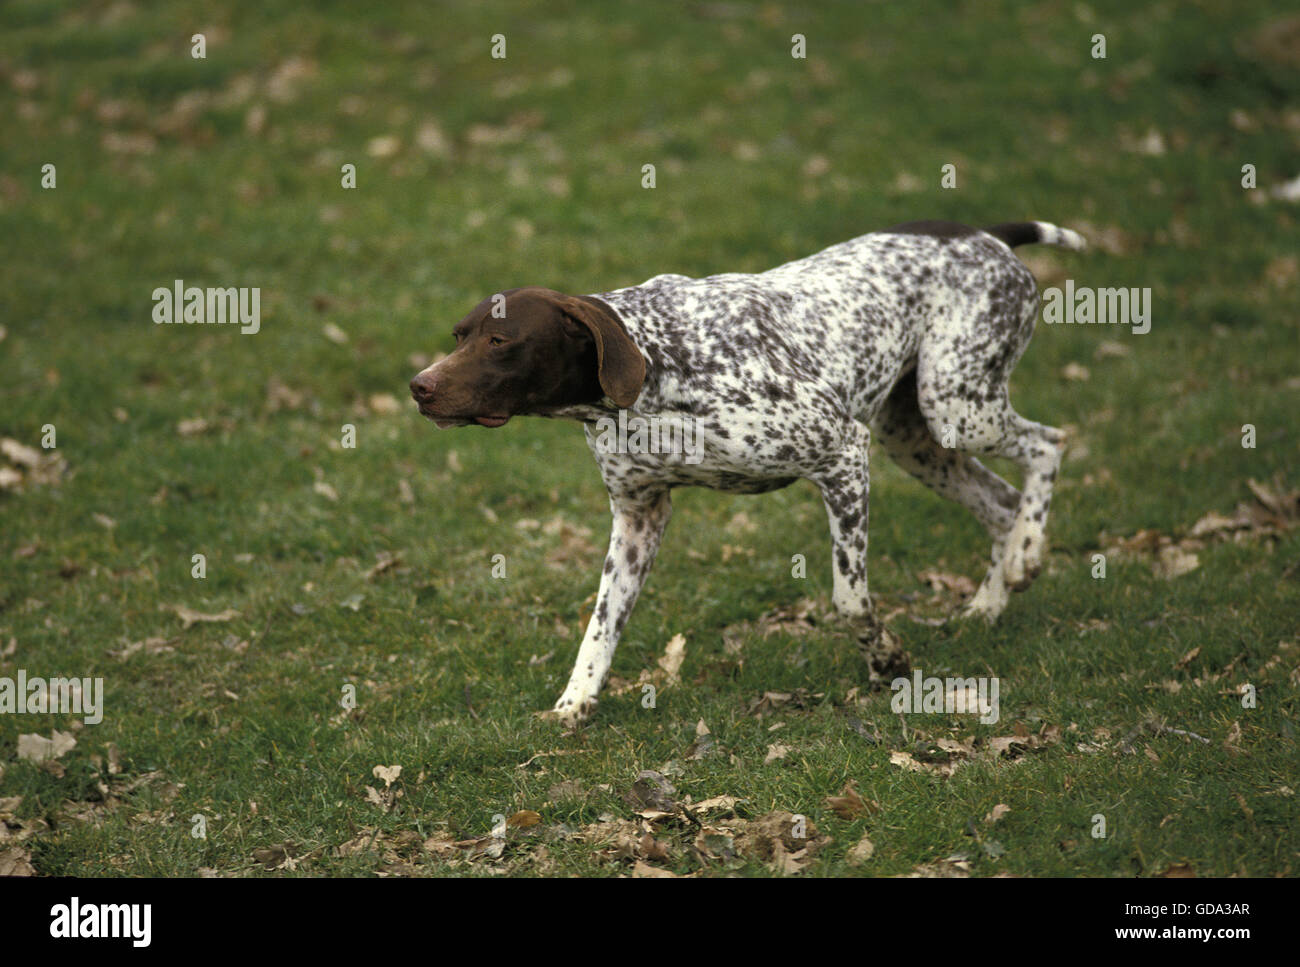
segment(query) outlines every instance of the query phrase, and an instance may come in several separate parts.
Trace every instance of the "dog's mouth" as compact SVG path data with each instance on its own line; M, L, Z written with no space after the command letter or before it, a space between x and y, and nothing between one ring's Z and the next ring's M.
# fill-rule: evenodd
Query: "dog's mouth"
M501 427L509 421L510 416L503 415L458 416L435 414L420 406L421 414L432 420L439 429L445 429L455 427L473 425L479 425L490 428Z

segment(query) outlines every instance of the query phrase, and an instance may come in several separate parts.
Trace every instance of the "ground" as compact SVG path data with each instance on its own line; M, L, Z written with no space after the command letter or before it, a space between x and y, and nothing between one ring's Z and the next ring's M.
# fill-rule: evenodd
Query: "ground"
M1294 875L1300 847L1296 718L1299 643L1296 203L1279 187L1297 175L1300 20L1235 4L988 3L939 14L920 5L682 5L474 3L302 11L277 3L25 3L0 11L0 99L7 121L0 154L0 438L0 675L103 678L103 721L70 714L0 714L0 871L54 875L723 875ZM1088 254L1023 249L1040 283L1151 288L1152 327L1041 325L1011 384L1020 412L1072 431L1053 509L1046 571L994 626L940 623L983 572L988 546L976 523L875 455L870 576L881 609L925 675L998 678L999 721L943 712L895 714L889 691L870 692L851 636L826 613L831 571L824 513L810 483L755 498L682 490L662 553L615 657L615 680L589 726L574 735L536 717L562 689L598 581L608 504L578 427L536 420L438 433L416 414L404 388L467 310L492 291L530 283L586 294L660 274L760 270L867 231L920 217L984 224L1033 217L1076 228L1094 243ZM261 329L154 324L152 292L174 283L261 288Z

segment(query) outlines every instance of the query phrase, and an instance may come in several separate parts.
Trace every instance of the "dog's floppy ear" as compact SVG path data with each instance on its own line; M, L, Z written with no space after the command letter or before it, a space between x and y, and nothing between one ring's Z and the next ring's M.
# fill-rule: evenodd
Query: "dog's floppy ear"
M637 398L645 379L646 367L645 359L627 332L617 314L608 304L597 298L582 296L570 296L560 300L560 307L566 314L586 327L594 338L597 350L598 378L602 391L621 408L631 407Z

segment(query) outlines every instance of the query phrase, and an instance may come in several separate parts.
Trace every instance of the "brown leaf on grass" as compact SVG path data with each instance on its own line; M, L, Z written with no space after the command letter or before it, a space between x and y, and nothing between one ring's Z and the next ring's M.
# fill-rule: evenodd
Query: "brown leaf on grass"
M802 871L820 850L831 841L830 837L820 835L815 825L805 817L797 817L787 811L774 811L746 824L734 841L740 855L763 862L774 871L785 874L796 874Z
M785 758L791 750L789 747L778 743L768 745L767 753L763 764L766 765Z
M538 812L531 810L520 810L511 815L506 821L508 827L519 828L526 828L535 826L540 824L542 817Z
M1175 669L1185 669L1201 652L1201 646L1196 646L1183 655L1175 664Z
M34 469L40 466L43 458L41 451L31 447L11 438L2 438L0 442L0 452L12 463L26 469Z
M391 787L392 783L400 777L402 770L402 766L398 765L387 766L377 765L372 768L372 775L384 782L386 788Z
M670 853L667 845L655 838L652 833L646 832L639 842L639 848L642 856L649 860L657 862L667 862L670 858Z
M642 770L629 791L623 795L624 801L634 810L640 813L646 812L661 813L670 815L678 812L680 808L675 799L676 789L661 773L653 770Z
M636 878L679 878L677 874L665 869L651 865L643 860L637 859L634 864L631 875Z
M376 555L376 563L366 571L364 577L366 581L373 581L380 575L399 566L402 562L401 554L395 554L388 551L379 551Z
M402 788L394 788L390 785L386 785L383 791L379 791L374 787L367 784L365 788L367 802L377 806L385 813L389 812L398 799L403 798L405 794ZM374 771L385 770L387 774L392 775L390 769L396 769L400 774L400 766L388 767L376 766Z
M664 653L658 660L658 664L665 674L665 685L672 685L680 683L680 669L685 657L685 649L686 641L684 635L678 633L666 645Z
M305 401L305 394L290 387L273 376L267 384L264 408L268 413L273 413L282 409L291 411L300 409Z
M401 412L403 408L396 397L389 393L377 393L370 396L367 401L367 405L371 413L378 415L389 415Z
M1171 580L1196 570L1200 563L1197 553L1181 545L1167 545L1159 549L1156 560L1153 565L1153 572L1159 577L1167 580Z
M1243 736L1243 731L1239 722L1234 721L1229 728L1227 735L1224 740L1223 747L1230 751L1239 751L1241 747L1241 743Z
M139 652L151 655L174 652L173 644L180 639L153 636L140 641L127 643L119 650L110 650L108 654L120 661L124 661L131 656Z
M891 765L899 766L907 771L920 772L925 772L929 771L924 765L917 761L910 753L902 751L891 751L890 756Z
M1275 536L1286 532L1300 524L1300 491L1288 489L1279 476L1266 485L1250 478L1246 484L1254 497L1254 501L1241 501L1229 516L1213 510L1206 513L1189 528L1187 537L1177 540L1153 530L1142 530L1131 537L1112 540L1107 553L1151 555L1153 572L1164 579L1172 579L1196 569L1199 565L1198 551L1203 548L1205 541L1230 539L1236 541Z
M984 816L984 823L989 824L994 824L1010 812L1010 806L1001 803L995 805L991 811Z
M552 757L561 757L586 754L591 754L592 750L588 749L557 749L548 751L536 753L524 762L517 765L516 768L525 768L538 759Z
M1156 874L1158 878L1198 878L1191 864L1185 863L1172 864L1162 873Z
M548 804L552 804L572 800L585 798L588 794L581 780L575 779L567 779L550 786L547 794Z
M693 845L696 852L701 860L728 862L737 858L735 838L740 830L710 825L701 827ZM742 829L748 823L740 823L738 828Z
M846 820L851 820L863 815L880 811L880 804L873 800L864 800L857 791L855 787L855 782L849 781L843 788L840 795L825 798L826 804L840 817Z
M797 637L807 635L823 623L822 615L826 610L813 599L803 598L791 605L777 607L763 614L755 621L740 622L723 628L722 636L726 650L729 654L739 654L743 649L745 641L754 636L768 637L775 633L782 633Z
M546 522L540 529L543 536L559 540L559 544L551 546L545 553L545 564L548 569L558 572L570 572L576 566L585 568L589 562L599 558L600 550L592 541L592 529L574 523L559 515Z
M739 801L736 797L725 795L719 795L685 806L689 812L701 814L717 811L728 812L734 812L734 808Z
M41 486L56 484L67 475L68 463L57 450L38 450L11 438L0 438L0 451L9 465L0 462L0 490L21 490L25 484Z
M780 709L787 708L801 710L811 709L815 704L825 697L823 693L812 693L808 689L801 687L791 692L780 692L768 691L750 701L745 713L759 719Z
M875 848L873 843L867 836L863 836L861 840L853 847L849 851L846 855L846 862L851 866L858 866L870 859L874 854Z
M974 583L968 576L952 574L935 569L926 569L919 572L917 576L929 586L933 592L938 593L947 592L960 595L974 595L976 588Z
M969 855L964 853L958 853L936 861L918 865L911 873L903 874L903 878L964 878L969 877L971 868Z
M573 839L599 847L599 854L603 860L618 862L639 857L643 832L637 824L630 821L612 818L582 827L571 835Z
M440 858L457 857L460 851L455 845L455 837L447 831L441 831L423 840L422 848L434 856Z
M195 610L182 605L160 605L158 610L174 612L182 621L183 631L198 623L212 623L229 621L240 616L239 612L233 609L227 609L219 613L206 613Z
M252 852L252 858L267 871L275 871L283 869L294 870L299 866L296 858L297 848L294 843L286 842L285 843L257 849Z
M614 674L610 676L605 687L605 694L612 696L619 696L632 692L643 691L646 685L651 685L657 688L666 688L680 683L680 669L685 656L685 637L681 634L677 634L667 643L664 654L657 659L658 668L652 669L643 669L636 680L630 681Z
M16 845L0 851L0 877L30 877L35 875L35 871L30 861L31 852Z
M691 761L696 761L704 759L716 751L716 745L708 726L701 718L697 723L696 730L696 738L688 748L686 752L686 758Z
M204 418L194 418L190 419L182 420L177 424L177 430L179 436L186 437L193 437L201 435L211 430L214 426L211 422Z
M54 729L50 738L35 734L22 734L18 736L17 751L19 759L39 763L60 758L77 745L77 739L70 733Z

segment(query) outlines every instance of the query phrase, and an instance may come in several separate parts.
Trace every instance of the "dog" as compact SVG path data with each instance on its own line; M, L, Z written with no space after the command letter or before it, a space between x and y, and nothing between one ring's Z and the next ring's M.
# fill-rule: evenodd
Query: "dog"
M900 642L875 616L867 585L868 452L871 433L902 468L975 514L992 539L991 565L961 614L995 621L1012 591L1026 589L1041 569L1050 501L1065 439L1062 430L1024 419L1009 404L1007 379L1031 337L1040 304L1035 279L1011 249L1037 242L1081 251L1086 242L1073 231L1042 222L1005 223L981 230L950 222L924 220L870 233L765 272L692 278L672 273L599 295L569 295L537 286L509 289L486 298L454 326L455 350L417 375L409 385L420 412L441 428L468 425L497 427L522 414L581 421L610 496L612 531L597 598L570 680L550 714L571 726L590 716L610 669L615 648L658 550L670 513L670 490L680 486L703 486L730 492L763 493L807 478L819 487L828 517L832 548L834 606L849 622L876 681L906 661ZM692 447L609 446L608 431L622 417L682 428ZM978 460L986 454L1010 459L1023 470L1023 490L1015 489Z

